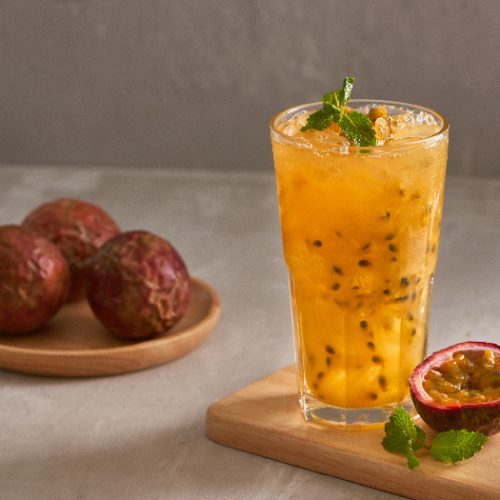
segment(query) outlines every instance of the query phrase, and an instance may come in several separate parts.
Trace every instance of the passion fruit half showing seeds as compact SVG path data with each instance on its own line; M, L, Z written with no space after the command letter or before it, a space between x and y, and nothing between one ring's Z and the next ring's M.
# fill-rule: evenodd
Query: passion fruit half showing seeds
M190 278L185 263L172 245L160 237L146 231L129 231L114 237L103 246L91 261L88 272L87 297L90 305L98 320L118 337L129 339L140 339L163 334L182 318L187 309L190 296Z
M86 266L88 261L107 240L119 233L119 228L112 218L101 208L83 200L67 198L61 198L40 205L27 215L23 222L23 226L48 239L57 245L68 262L71 275L71 285L68 300L73 301L85 297Z
M416 409L423 420L433 429L440 432L452 429L464 429L491 435L500 431L500 346L494 343L478 342L464 342L443 349L431 355L416 367L409 381L411 396Z

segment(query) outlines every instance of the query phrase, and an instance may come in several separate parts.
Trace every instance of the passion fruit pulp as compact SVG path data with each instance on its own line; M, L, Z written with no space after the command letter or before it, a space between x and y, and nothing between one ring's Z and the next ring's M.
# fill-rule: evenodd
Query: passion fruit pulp
M463 342L435 352L416 367L409 381L411 396L416 409L423 420L433 429L440 432L452 429L465 429L491 435L500 431L500 346L494 343L478 342Z

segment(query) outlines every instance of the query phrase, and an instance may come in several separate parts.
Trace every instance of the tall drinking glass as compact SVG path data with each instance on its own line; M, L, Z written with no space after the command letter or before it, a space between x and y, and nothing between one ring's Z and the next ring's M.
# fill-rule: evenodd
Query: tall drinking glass
M417 106L393 102L352 100L348 105L357 109L384 108L393 116L391 123L393 139L380 146L356 147L328 137L328 132L298 132L307 114L320 108L321 103L299 106L280 113L271 122L271 134L277 183L285 260L289 270L300 402L305 418L323 420L339 424L369 424L386 421L396 404L411 409L408 379L415 366L423 359L426 349L431 290L437 257L448 145L448 122L437 113Z

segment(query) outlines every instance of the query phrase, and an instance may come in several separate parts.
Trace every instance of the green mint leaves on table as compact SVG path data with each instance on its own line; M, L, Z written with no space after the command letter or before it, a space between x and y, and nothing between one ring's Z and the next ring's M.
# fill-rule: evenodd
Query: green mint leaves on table
M488 439L484 434L476 432L471 432L464 430L450 430L436 435L431 445L430 450L431 455L437 460L447 463L455 463L464 459L472 457L478 451L479 451Z
M347 112L345 107L350 97L355 79L352 77L345 77L342 88L335 91L329 92L323 96L323 108L310 115L305 126L300 131L315 130L323 130L329 127L333 123L337 123L344 134L349 140L353 144L357 146L376 146L376 135L370 120L365 114L354 111Z
M381 443L387 451L405 454L407 457L409 469L413 469L419 465L419 461L413 452L423 447L423 443L425 439L425 434L423 430L415 425L409 413L402 408L398 407L390 418L389 422L385 424L385 429L386 435Z
M413 422L411 415L402 408L398 407L385 425L385 436L381 444L387 451L406 455L408 467L412 469L416 468L420 463L414 452L423 447L428 449L434 459L446 463L454 463L471 457L482 448L488 438L481 433L464 430L454 430L438 433L434 438L430 446L425 444L425 432Z

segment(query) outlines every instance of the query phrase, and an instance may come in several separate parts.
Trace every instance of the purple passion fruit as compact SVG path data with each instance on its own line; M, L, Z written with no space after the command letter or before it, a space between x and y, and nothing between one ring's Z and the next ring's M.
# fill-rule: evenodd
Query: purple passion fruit
M416 367L410 379L410 388L412 400L419 415L430 427L439 432L452 429L464 429L481 432L485 434L494 434L500 430L500 346L492 343L478 342L464 342L439 351L431 355Z
M100 322L118 337L132 339L144 338L165 333L171 327L183 316L187 309L190 295L190 278L186 267L181 257L170 243L151 233L144 231L129 231L121 234L113 238L102 247L91 261L88 272L87 295L90 306Z
M85 295L85 281L86 265L88 261L107 240L119 233L119 229L117 225L109 215L99 207L81 200L62 198L41 205L28 214L24 220L23 225L38 234L48 239L57 245L69 264L71 276L71 284L68 298L69 302L81 298Z
M70 277L67 263L57 246L45 239L34 234L19 226L9 225L0 227L0 332L10 334L27 333L45 324L60 308L64 304L69 287Z

